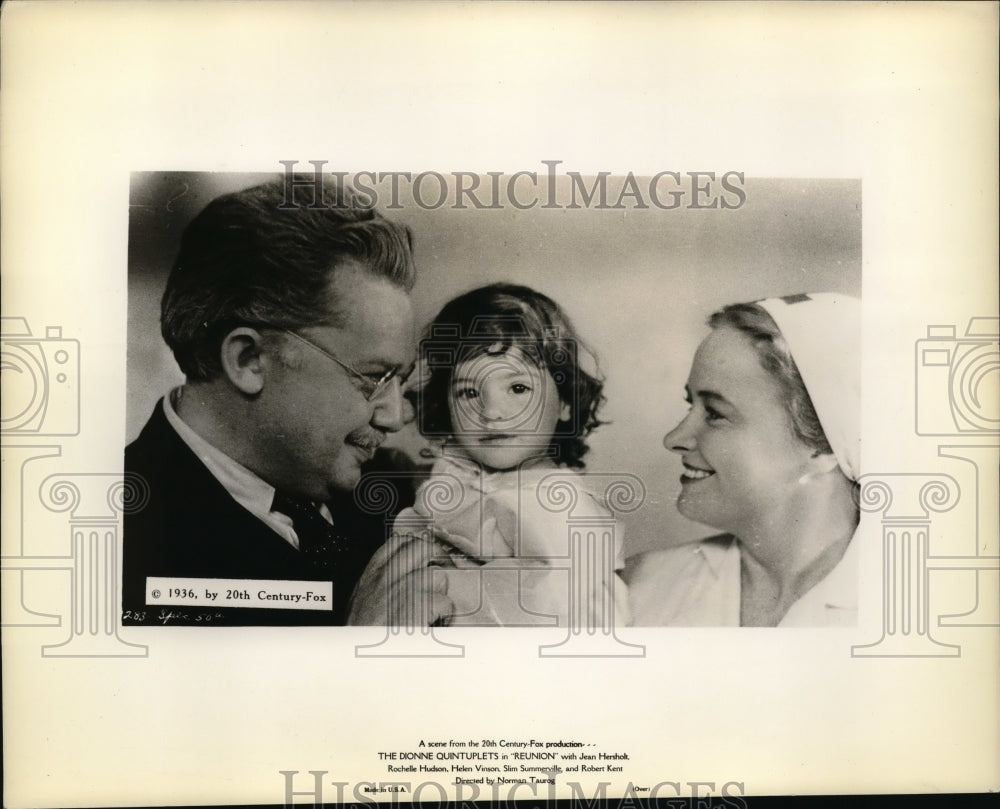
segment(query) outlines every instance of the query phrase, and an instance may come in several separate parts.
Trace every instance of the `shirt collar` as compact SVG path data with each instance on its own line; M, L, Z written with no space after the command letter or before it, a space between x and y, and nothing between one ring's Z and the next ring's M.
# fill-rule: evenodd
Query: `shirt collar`
M825 606L846 609L856 609L858 597L858 565L859 553L858 530L857 528L842 558L830 572L807 593L811 601L821 601ZM697 544L693 551L701 554L713 575L717 578L730 574L734 558L739 561L739 553L732 553L739 548L734 537L723 535L716 537L711 537Z
M261 511L268 513L274 496L275 489L254 473L212 445L200 436L178 416L175 407L183 395L183 388L175 388L164 400L164 411L168 421L181 438L234 498L254 513ZM252 508L248 503L259 507Z
M244 466L211 444L199 435L179 417L175 409L184 392L183 386L173 389L163 400L164 413L168 422L182 440L233 498L239 504L270 527L294 547L298 548L298 539L290 516L271 510L276 489ZM323 504L317 507L319 512L327 522L334 523L327 505Z
M713 575L717 578L730 574L734 557L739 562L740 556L736 538L729 535L721 535L708 538L696 544L693 551L701 554Z

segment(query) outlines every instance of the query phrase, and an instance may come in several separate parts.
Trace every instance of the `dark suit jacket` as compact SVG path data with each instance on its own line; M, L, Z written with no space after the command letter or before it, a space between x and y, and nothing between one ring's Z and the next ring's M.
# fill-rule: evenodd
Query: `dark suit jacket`
M145 584L146 576L317 581L331 581L331 573L317 571L288 542L237 503L180 438L165 417L161 399L138 438L125 451L126 486L136 486L136 508L126 508L123 532L123 625L340 625L345 623L351 591L373 552L386 539L386 519L393 515L364 515L355 507L349 494L340 503L329 503L338 532L351 539L352 551L333 574L333 611L223 607L207 605L175 606L146 605Z

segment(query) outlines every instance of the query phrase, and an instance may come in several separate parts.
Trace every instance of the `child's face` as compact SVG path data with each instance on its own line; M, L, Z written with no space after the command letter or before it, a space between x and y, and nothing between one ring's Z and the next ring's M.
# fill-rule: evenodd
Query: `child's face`
M489 468L499 470L513 469L529 459L544 456L559 420L570 418L569 407L561 401L554 380L546 368L539 368L514 346L501 354L483 354L456 365L449 395L449 406L453 430L457 443L467 456Z

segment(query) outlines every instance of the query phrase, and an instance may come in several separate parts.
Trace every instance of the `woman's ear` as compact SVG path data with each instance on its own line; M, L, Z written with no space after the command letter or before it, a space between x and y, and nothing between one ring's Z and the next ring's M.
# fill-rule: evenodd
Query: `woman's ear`
M826 453L814 452L807 462L807 470L800 479L800 482L805 482L810 479L819 478L826 475L835 470L839 470L839 465L836 456L832 453Z
M233 330L224 337L221 347L221 362L224 373L233 385L244 394L253 395L260 393L264 385L264 376L263 341L259 332L249 327L241 327Z
M562 400L561 404L561 408L559 416L559 421L567 422L571 420L572 414L572 408L570 404Z

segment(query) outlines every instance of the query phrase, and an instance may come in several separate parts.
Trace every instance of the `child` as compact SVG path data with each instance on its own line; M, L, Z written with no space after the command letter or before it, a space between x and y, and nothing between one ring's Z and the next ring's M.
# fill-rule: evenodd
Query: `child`
M524 286L500 283L470 291L447 304L430 326L421 346L421 359L429 376L416 395L420 432L441 442L440 454L427 481L417 491L415 507L399 514L393 529L402 534L432 519L434 535L446 549L435 561L434 575L447 576L447 596L455 606L450 625L548 625L597 627L627 621L627 590L615 572L623 567L620 539L612 515L599 497L585 489L586 477L570 470L583 468L587 437L599 423L596 412L603 399L601 380L581 367L579 355L587 355L567 318L553 300ZM587 547L579 529L572 540L571 527L580 518L588 523L582 534L598 547Z

